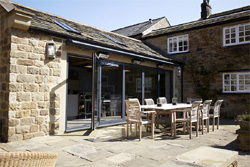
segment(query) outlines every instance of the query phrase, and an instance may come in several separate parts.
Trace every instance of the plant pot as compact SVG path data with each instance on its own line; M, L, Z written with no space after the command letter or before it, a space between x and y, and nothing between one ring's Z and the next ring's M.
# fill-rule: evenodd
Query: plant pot
M250 131L250 121L239 121L240 129L245 130L246 130Z

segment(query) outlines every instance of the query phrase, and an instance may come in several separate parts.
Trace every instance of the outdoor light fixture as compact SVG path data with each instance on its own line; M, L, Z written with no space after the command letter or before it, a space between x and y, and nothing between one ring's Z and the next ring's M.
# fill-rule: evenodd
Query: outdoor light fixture
M100 54L99 52L98 57L104 59L109 59L109 54L101 53Z
M132 59L132 63L140 65L141 63L141 61L137 59Z
M158 62L157 67L163 69L164 67L165 66L161 63L159 63Z
M56 52L56 45L54 41L52 40L50 41L48 41L47 44L47 57L50 58L55 58Z
M177 76L180 77L181 75L181 67L179 65L177 68Z

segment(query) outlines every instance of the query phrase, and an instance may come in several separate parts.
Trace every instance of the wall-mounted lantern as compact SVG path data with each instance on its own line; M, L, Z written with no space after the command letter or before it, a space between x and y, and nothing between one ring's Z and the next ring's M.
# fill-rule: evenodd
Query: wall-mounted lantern
M177 76L180 77L181 75L181 67L179 65L177 68Z
M56 45L54 41L52 40L50 41L48 41L47 44L47 57L50 58L55 58L56 52Z
M132 59L132 63L135 64L141 65L139 64L141 64L141 60L136 59Z
M163 69L164 67L165 66L161 63L159 63L158 62L157 67Z

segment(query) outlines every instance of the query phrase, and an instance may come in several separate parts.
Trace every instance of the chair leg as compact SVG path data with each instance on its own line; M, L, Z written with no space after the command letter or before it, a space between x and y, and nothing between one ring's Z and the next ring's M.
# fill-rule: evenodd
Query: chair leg
M186 134L186 124L187 123L183 122L183 134Z
M206 121L207 133L209 133L209 119L206 119Z
M196 127L196 137L198 137L198 130L199 122L194 123L196 124L195 129Z
M137 138L137 126L138 126L136 122L135 125L136 136Z
M217 117L217 129L219 129L219 117Z
M213 117L213 126L212 130L214 131L215 121L215 117Z
M142 133L142 126L143 125L139 124L139 141L141 141Z
M127 139L129 135L129 123L127 121Z
M202 127L202 136L204 133L204 121L205 120L201 119Z
M191 140L192 128L192 124L193 123L189 122L189 129L190 127L189 131L190 129L190 133L189 136Z
M158 113L156 117L157 123L157 128L159 128L159 115Z

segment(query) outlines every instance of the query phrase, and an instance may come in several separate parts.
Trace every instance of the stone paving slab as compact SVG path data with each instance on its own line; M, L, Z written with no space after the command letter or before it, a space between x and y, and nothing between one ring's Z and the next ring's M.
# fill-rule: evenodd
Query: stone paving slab
M237 136L236 131L239 127L238 125L234 125L232 121L227 121L224 125L221 119L222 124L219 130L211 131L209 133L205 132L203 136L199 131L199 137L195 137L195 133L194 131L192 140L190 140L188 135L182 135L180 132L176 138L170 136L164 133L155 133L155 139L151 139L151 134L144 131L142 140L138 141L138 137L131 135L127 140L126 135L126 126L122 125L97 129L94 131L78 131L55 136L47 136L9 143L0 143L0 152L32 151L47 152L53 152L58 154L58 159L55 167L136 167L153 167L178 166L196 167L200 165L194 164L194 163L178 161L177 157L188 152L204 146L211 148L219 148L225 150L236 150L236 144L235 144ZM238 167L245 167L250 165L250 153L238 151Z
M203 146L180 155L178 155L176 159L179 161L196 164L199 165L209 167L227 167L237 160L237 152L228 150L215 148L204 146Z

